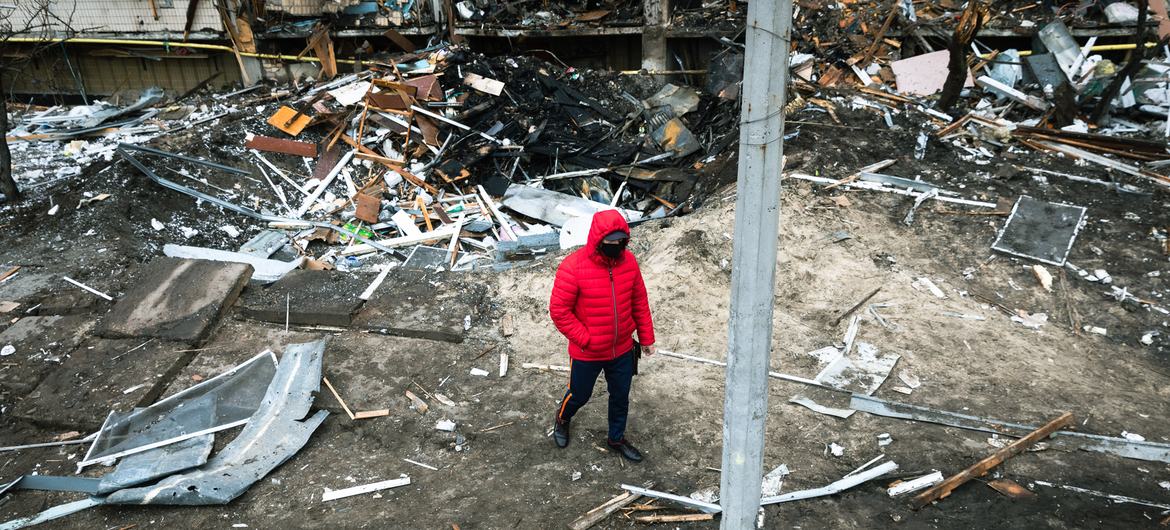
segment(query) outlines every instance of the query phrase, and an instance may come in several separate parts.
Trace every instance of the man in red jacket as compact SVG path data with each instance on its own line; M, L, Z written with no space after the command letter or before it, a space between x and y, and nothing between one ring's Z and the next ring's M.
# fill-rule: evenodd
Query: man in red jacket
M634 255L626 249L630 237L628 224L618 211L608 210L594 214L586 245L564 259L558 268L550 300L550 315L557 328L569 340L570 370L569 388L557 409L553 437L557 447L566 448L570 439L570 422L573 416L590 398L598 375L604 371L609 394L608 417L609 421L608 446L630 461L642 461L642 454L624 438L632 377L636 369L637 354L632 335L637 330L643 355L650 356L656 353L653 325L644 282Z

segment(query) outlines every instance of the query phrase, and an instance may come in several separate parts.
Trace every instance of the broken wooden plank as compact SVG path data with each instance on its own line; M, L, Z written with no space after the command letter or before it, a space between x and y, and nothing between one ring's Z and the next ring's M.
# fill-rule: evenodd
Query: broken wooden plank
M836 317L830 327L836 327L841 321L843 319L851 314L861 307L878 293L881 289L880 285L867 295L859 302Z
M896 163L896 159L888 159L863 167L853 174L830 184L824 189L829 190L841 185L850 183L860 178L863 173L872 173L886 168Z
M390 28L382 34L404 51L408 53L414 52L416 48L413 42L394 29Z
M664 515L654 515L634 517L634 520L641 523L663 523L684 522L707 521L714 519L714 514L706 513L700 514Z
M1072 413L1066 412L1026 436L1015 441L984 459L941 483L917 495L912 502L913 509L920 509L928 504L946 497L957 487L975 478L983 476L992 469L1018 454L1062 428L1071 425L1074 420Z
M669 493L623 484L621 484L622 489L639 495L667 500L710 514L721 513L722 507L717 504L702 501Z
M4 282L6 280L10 277L16 274L21 268L21 266L12 266L4 271L0 273L0 282Z
M586 530L620 509L640 499L643 496L627 491L614 497L601 505L596 507L572 522L567 526L571 530Z
M310 158L316 158L317 154L317 144L294 140L277 138L260 135L254 135L246 142L245 147L262 151L293 155Z
M390 413L390 409L380 409L378 410L362 411L354 413L354 420L368 419L372 418L388 416Z
M369 419L370 418L386 416L390 413L389 409L384 409L368 411L364 411L355 413L351 410L341 397L334 387L324 375L322 380L335 398L340 403L344 410L351 420Z
M397 248L405 246L417 245L426 241L444 239L451 236L455 227L452 225L446 225L430 232L426 232L416 235L410 235L376 241L380 245L387 248ZM360 255L375 252L375 248L366 244L358 244L349 247L339 253L342 256Z
M503 337L509 337L515 333L514 317L510 314L506 314L501 318L500 325L500 332Z
M406 476L396 479L392 479L375 483L338 490L332 490L326 487L321 500L325 502L353 496L364 494L407 485L411 483L410 478Z
M425 414L429 408L427 404L420 398L412 392L410 390L406 390L405 393L406 397L411 401L415 410L421 414Z
M327 387L349 417L352 421L354 419L354 415L348 406L341 397L334 387L329 381L326 376L321 378Z
M533 369L545 371L558 371L569 372L571 369L567 366L530 363L523 363L521 368L528 369Z

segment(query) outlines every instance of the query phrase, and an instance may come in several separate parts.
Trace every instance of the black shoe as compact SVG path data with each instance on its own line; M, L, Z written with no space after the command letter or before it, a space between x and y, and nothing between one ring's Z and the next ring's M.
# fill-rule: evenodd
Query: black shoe
M553 433L553 438L558 448L565 448L569 444L570 438L570 421L557 419L556 418Z
M612 450L617 452L627 459L635 463L643 461L643 457L639 450L623 438L622 440L616 442L611 440L607 442L608 447Z

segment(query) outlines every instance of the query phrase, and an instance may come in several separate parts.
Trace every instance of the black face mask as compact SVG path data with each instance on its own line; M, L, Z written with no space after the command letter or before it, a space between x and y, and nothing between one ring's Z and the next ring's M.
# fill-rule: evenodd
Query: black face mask
M628 244L629 239L624 239L616 244L599 243L598 246L601 254L611 259L616 259L620 257Z

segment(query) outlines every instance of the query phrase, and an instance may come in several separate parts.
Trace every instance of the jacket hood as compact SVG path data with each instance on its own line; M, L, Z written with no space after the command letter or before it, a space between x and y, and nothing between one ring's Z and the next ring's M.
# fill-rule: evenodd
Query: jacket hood
M628 224L624 217L616 210L603 210L594 214L587 240L586 248L590 249L595 254L597 246L606 235L618 230L629 233L630 229Z

